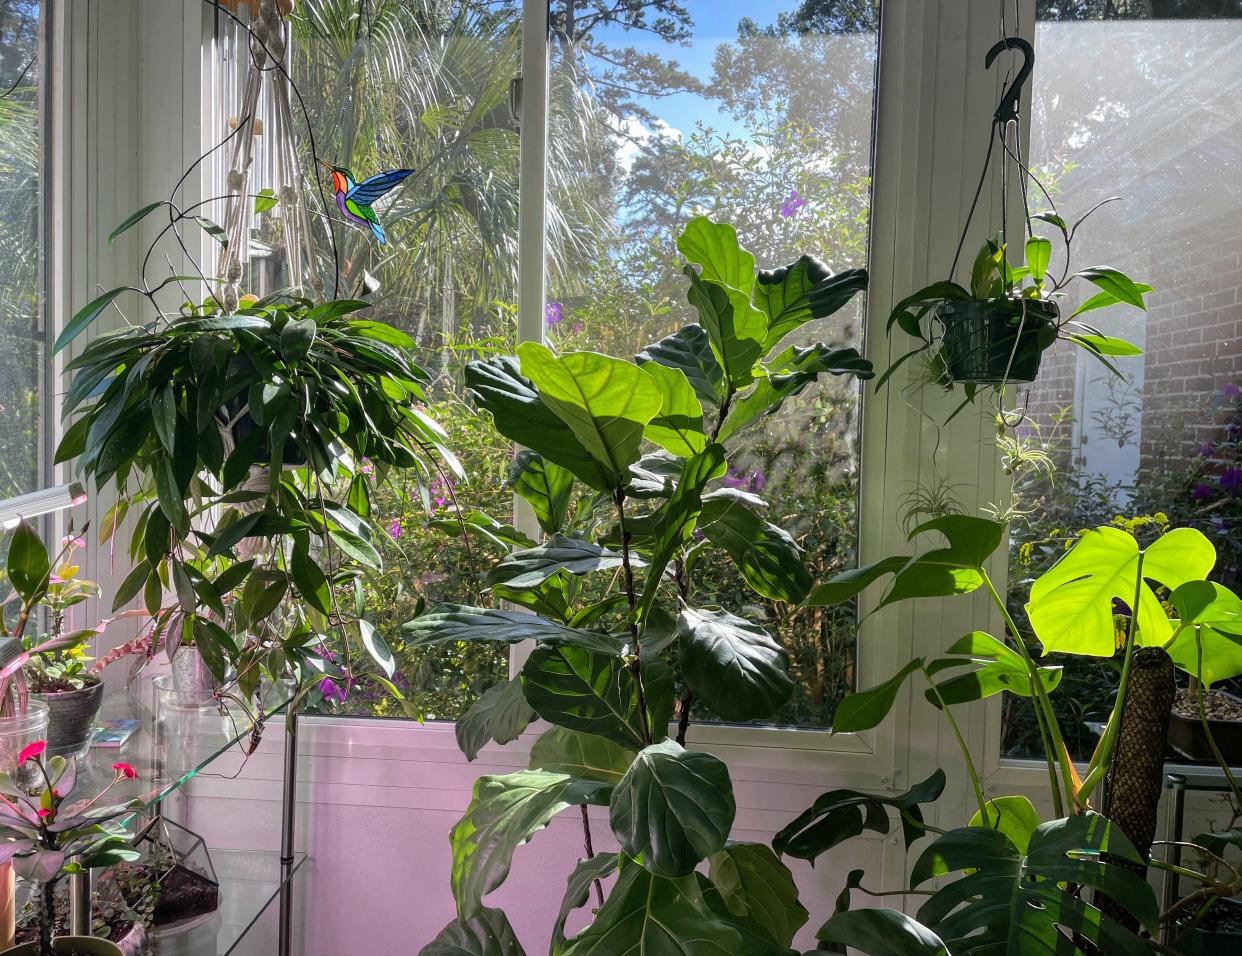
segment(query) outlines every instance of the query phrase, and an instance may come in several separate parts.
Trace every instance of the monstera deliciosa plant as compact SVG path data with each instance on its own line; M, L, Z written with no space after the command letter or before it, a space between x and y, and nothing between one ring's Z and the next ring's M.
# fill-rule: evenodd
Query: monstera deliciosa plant
M590 352L558 355L536 342L521 345L516 356L477 361L467 368L467 382L502 434L527 449L516 459L512 486L531 506L546 537L538 543L481 514L468 517L467 526L490 540L511 544L487 578L493 596L518 608L439 606L403 626L410 645L465 641L534 642L518 677L489 691L459 723L458 738L471 758L486 740L511 741L536 716L553 725L533 743L529 770L478 779L468 811L452 831L452 887L459 915L423 953L521 953L504 913L484 906L484 898L504 882L517 848L561 811L576 805L590 805L605 806L620 852L587 856L570 875L552 941L557 953L654 952L785 953L806 916L788 870L767 845L729 841L736 809L728 770L717 757L685 747L692 706L732 721L758 720L778 710L794 689L785 653L768 632L733 608L699 605L695 597L695 571L703 561L730 560L756 594L779 602L800 603L813 584L794 538L768 518L762 497L721 484L741 434L826 373L868 379L872 367L852 348L780 346L790 331L833 314L866 285L861 269L834 274L810 255L774 272L759 271L730 226L697 218L678 237L698 321L645 348L633 361ZM566 939L565 919L586 902L594 885L598 906L591 926ZM601 882L616 874L605 898Z
M905 680L920 679L928 702L943 712L960 746L978 808L966 826L940 833L914 860L908 891L926 896L913 918L890 908L849 910L851 890L863 888L864 871L850 872L835 915L818 931L820 940L878 956L896 953L958 954L990 952L1035 955L1155 952L1150 934L1164 921L1182 933L1187 917L1201 918L1211 905L1242 890L1242 877L1222 863L1232 875L1174 865L1152 852L1163 767L1176 667L1207 685L1242 674L1242 600L1208 578L1217 558L1211 542L1194 528L1168 529L1144 548L1125 527L1107 526L1084 532L1059 562L1032 583L1026 611L1030 629L1019 628L985 568L1006 537L1004 524L968 516L945 516L913 529L911 540L941 539L911 554L895 555L837 576L812 590L805 602L816 607L850 601L874 583L887 581L877 607L914 599L986 591L1007 626L1009 640L976 630L954 642L941 657L910 659L884 682L846 698L837 710L833 731L860 731L876 726L890 711ZM1031 700L1044 745L1053 818L1043 821L1026 795L985 798L977 768L951 711L955 706L1006 692ZM1085 773L1080 776L1065 748L1051 703L1060 683L1061 669L1038 660L1049 652L1105 657L1120 655L1120 681L1112 712ZM895 803L846 791L829 791L775 838L778 851L812 861L865 829L888 830L883 805L895 806L909 823L907 803L937 796L933 780ZM1149 865L1198 881L1194 891L1162 915L1144 875ZM1242 845L1242 834L1233 831L1195 839L1205 859L1218 860L1223 845ZM907 828L907 847L925 834ZM1226 766L1237 807L1242 798ZM1109 780L1107 797L1097 799L1104 780Z

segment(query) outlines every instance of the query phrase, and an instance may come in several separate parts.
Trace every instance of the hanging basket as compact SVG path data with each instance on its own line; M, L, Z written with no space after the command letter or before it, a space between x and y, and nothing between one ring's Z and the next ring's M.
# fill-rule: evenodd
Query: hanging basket
M1043 351L1055 341L1059 311L1055 302L1032 299L997 298L986 300L945 301L936 308L935 317L943 327L939 356L951 382L993 385L1009 382L1030 383L1037 378Z

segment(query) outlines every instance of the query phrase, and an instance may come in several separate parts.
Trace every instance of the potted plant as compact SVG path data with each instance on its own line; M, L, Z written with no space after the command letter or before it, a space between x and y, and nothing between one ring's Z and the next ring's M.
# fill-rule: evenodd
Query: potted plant
M1192 678L1188 687L1178 691L1173 708L1170 727L1170 743L1181 753L1192 760L1209 761L1216 759L1212 748L1214 743L1226 763L1233 765L1242 761L1242 700L1225 690L1204 685ZM1242 632L1232 635L1242 639Z
M1142 354L1140 348L1120 338L1108 336L1081 318L1094 310L1120 304L1144 310L1149 286L1135 282L1124 273L1109 266L1095 266L1070 273L1073 241L1078 228L1103 203L1099 203L1070 227L1054 210L1031 217L1054 226L1062 244L1063 268L1058 276L1051 267L1052 239L1032 233L1025 241L1025 265L1012 265L1007 244L999 237L988 240L975 258L968 288L951 279L931 284L898 302L886 323L890 336L895 325L919 342L896 359L876 383L881 388L900 366L915 356L926 355L930 363L928 378L945 387L961 384L969 401L980 387L1000 387L1009 382L1031 382L1036 379L1043 353L1058 340L1067 340L1083 349L1118 375L1110 357ZM1061 316L1060 303L1076 279L1091 283L1099 290L1067 316Z
M115 594L114 609L140 597L152 620L148 648L165 647L177 674L193 674L190 695L219 696L209 681L222 682L235 672L238 696L249 700L263 675L318 677L352 668L356 679L371 670L389 688L394 661L381 635L349 615L336 590L351 583L357 567L380 570L365 470L410 469L417 480L460 466L442 442L443 432L422 409L425 373L413 360L415 344L408 334L360 315L370 304L358 299L317 304L288 291L261 298L245 297L235 312L225 313L213 296L151 319L99 336L66 365L73 376L62 409L72 421L56 453L57 462L75 460L79 471L100 486L115 485L119 500L105 520L105 538L132 518L128 552L135 565ZM100 296L73 316L54 346L62 352L126 290L156 304L156 290L118 288ZM349 648L360 643L373 663L363 666ZM116 231L123 231L141 218L142 210Z
M746 431L825 374L870 377L870 365L852 349L780 347L789 331L832 315L866 284L863 271L835 274L808 255L782 270L759 272L731 226L696 217L679 237L697 321L644 349L634 361L584 351L557 355L537 342L467 367L467 384L500 433L528 448L515 465L513 488L531 505L545 535L538 543L483 531L500 553L487 581L492 597L523 608L443 605L412 619L402 630L407 646L463 641L535 642L519 677L490 689L459 723L459 742L469 758L488 740L513 740L536 715L552 724L533 745L529 769L479 778L466 813L450 834L457 917L424 952L467 951L484 938L497 956L522 952L503 912L486 905L484 897L503 882L516 849L565 808L580 806L588 853L569 876L561 912L553 928L553 951L569 956L591 952L784 953L808 913L797 901L793 877L768 846L731 839L736 808L729 773L721 760L690 745L692 709L737 721L763 720L784 704L794 688L786 653L762 625L741 610L701 603L695 580L708 561L729 561L757 596L790 604L801 601L812 582L795 539L768 517L762 497L729 483L730 458ZM606 807L619 852L594 853L587 806ZM596 915L589 926L567 939L565 919L590 899ZM751 889L762 882L774 905L745 919ZM498 527L482 516L475 529Z
M69 803L66 794L73 789L73 764L62 757L46 755L46 742L38 740L19 754L19 765L33 767L42 783L36 801L8 775L0 779L0 831L6 836L2 855L12 860L19 875L37 885L39 905L38 940L5 951L13 956L125 956L119 946L96 936L54 938L56 884L63 875L104 868L138 857L116 822L137 804L104 805L100 802L114 785L137 776L133 768L123 762L113 765L114 779L91 799Z

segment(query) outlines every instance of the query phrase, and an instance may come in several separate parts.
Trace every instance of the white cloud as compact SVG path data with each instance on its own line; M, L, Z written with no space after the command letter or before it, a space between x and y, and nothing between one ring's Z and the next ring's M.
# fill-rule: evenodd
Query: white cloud
M609 123L616 135L616 156L618 164L622 171L628 175L641 152L655 140L668 140L680 142L684 136L680 130L657 118L649 127L633 117L620 120L610 116Z

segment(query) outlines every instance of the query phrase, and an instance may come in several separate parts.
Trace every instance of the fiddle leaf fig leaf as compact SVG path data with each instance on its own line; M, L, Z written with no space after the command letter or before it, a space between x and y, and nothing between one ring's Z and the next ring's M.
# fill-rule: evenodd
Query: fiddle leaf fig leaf
M1174 590L1189 581L1204 579L1215 563L1215 548L1201 532L1188 528L1175 529L1155 541L1143 554L1142 583L1137 580L1140 552L1138 544L1129 533L1109 526L1087 531L1062 559L1032 584L1027 612L1045 653L1058 652L1111 657L1116 649L1113 621L1115 599L1130 607L1138 590L1138 641L1142 646L1167 643L1173 629L1164 610L1147 581L1152 580Z
M825 943L834 943L849 947L868 956L952 956L945 944L936 934L905 913L888 908L876 907L840 912L834 915L817 931L816 938Z
M797 887L790 871L767 845L755 843L731 843L709 859L709 878L719 892L728 911L736 917L748 919L760 925L781 946L791 946L796 932L809 920L809 913L799 900Z
M700 277L690 265L684 270L691 283L687 296L689 302L697 311L701 325L706 330L715 358L724 371L724 376L730 390L746 387L754 378L754 367L764 353L762 342L766 325L766 317L752 305L748 294Z
M867 272L862 269L850 269L834 275L826 264L813 256L803 255L792 264L776 270L759 270L756 279L754 299L756 305L767 317L767 326L762 349L766 354L787 335L812 319L824 318L836 312L867 285Z
M455 920L447 925L434 940L420 950L419 956L526 956L505 914L501 910L484 907L470 920Z
M635 357L640 366L653 363L683 372L700 402L710 406L718 406L723 399L726 391L723 383L724 373L714 354L710 338L704 328L699 325L687 326L647 347Z
M969 936L972 946L1040 956L1080 952L1079 947L1066 948L1065 939L1080 936L1103 953L1150 954L1149 944L1067 888L1090 886L1109 897L1152 932L1160 915L1154 892L1145 880L1118 864L1122 861L1139 863L1139 856L1120 829L1092 811L1071 817L1042 824L1030 835L1028 849L1023 853L1003 831L982 827L966 827L947 832L924 850L913 866L910 885L915 888L933 878L965 872L942 886L918 909L918 920L949 943Z
M645 431L646 438L678 457L690 457L702 451L708 440L703 427L703 409L685 373L681 370L650 362L638 367L648 375L660 391L662 400L661 410L648 424Z
M566 775L537 771L520 771L502 776L484 775L476 781L471 802L462 818L450 831L452 854L451 884L460 920L470 920L482 911L482 898L502 884L509 872L514 852L569 804L562 798L572 779Z
M581 575L598 570L610 570L621 566L622 556L591 542L555 534L544 545L512 552L492 568L486 579L489 584L503 584L512 589L534 588L560 570L573 575ZM631 566L644 566L646 562L631 554Z
M537 389L542 403L564 422L594 460L607 480L607 489L614 489L625 484L629 466L639 459L644 427L660 412L663 402L659 388L636 364L592 352L576 352L559 357L539 343L527 342L518 347L522 373L528 377ZM556 456L535 448L555 461Z
M718 716L725 720L743 722L770 716L788 700L795 684L789 673L787 655L763 628L722 610L700 610L685 608L677 618L678 658L684 678L697 697Z
M565 925L570 914L588 902L591 887L594 882L605 879L617 871L619 856L615 853L600 853L591 858L580 860L568 878L566 890L552 932L551 953L555 956L563 951L566 944Z
M755 283L755 257L740 246L735 228L728 223L716 223L704 216L699 216L690 220L676 241L677 247L687 261L699 266L702 279L745 293L749 300Z
M465 370L465 382L481 406L491 413L496 429L503 435L563 467L589 486L600 491L609 491L613 487L606 472L562 419L544 402L532 381L521 373L518 358L505 356L467 363Z
M765 598L798 604L809 591L813 581L802 560L802 550L788 533L763 518L737 499L720 497L705 501L699 521L699 525L707 539L727 552L750 587Z
M469 761L476 759L481 749L491 740L503 744L516 740L536 716L526 702L522 692L520 680L512 679L495 684L485 690L482 694L455 723L455 735L459 748ZM552 769L533 767L531 769Z
M532 451L524 450L518 453L509 472L509 482L515 492L529 503L542 529L549 534L561 531L567 522L573 498L573 476L570 471Z
M596 781L616 786L634 760L635 752L600 736L557 726L546 731L535 741L530 753L530 768L569 775L577 779Z
M522 668L521 677L524 695L539 717L564 728L599 735L630 749L643 747L643 722L639 710L639 693L628 665L619 656L597 653L584 648L567 645L541 645L534 650Z
M656 875L669 877L689 875L702 860L724 848L737 811L729 775L725 763L706 753L686 750L674 741L668 740L642 749L613 792L610 807L610 825L623 851Z

